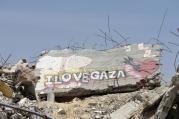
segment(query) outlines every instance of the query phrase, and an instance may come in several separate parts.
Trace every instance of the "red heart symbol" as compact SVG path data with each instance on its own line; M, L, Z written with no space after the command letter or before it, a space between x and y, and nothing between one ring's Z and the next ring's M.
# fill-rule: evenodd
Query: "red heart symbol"
M135 67L129 64L126 64L125 67L125 71L131 76L136 79L140 79L138 80L144 79L150 75L151 74L155 72L158 67L157 62L154 60L149 59L136 63L139 64L139 68L137 69L133 68Z

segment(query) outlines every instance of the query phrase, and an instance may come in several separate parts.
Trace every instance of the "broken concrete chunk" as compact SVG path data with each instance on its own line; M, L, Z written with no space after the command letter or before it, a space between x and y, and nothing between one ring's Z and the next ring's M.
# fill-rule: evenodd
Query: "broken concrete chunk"
M23 116L21 114L17 113L18 114L14 114L9 118L12 119L23 119Z
M78 96L83 96L97 94L105 94L109 93L122 92L135 91L139 89L139 88L150 87L151 85L156 86L160 83L160 72L159 68L160 56L160 45L152 45L148 44L144 45L139 44L135 44L104 51L98 51L90 49L78 50L74 52L68 49L62 50L52 50L46 53L38 59L36 66L36 70L40 70L40 79L37 83L36 87L36 91L40 94L47 94L53 92L56 97L71 96L77 97Z
M8 119L7 116L7 114L6 113L1 111L0 114L0 119Z
M65 110L63 109L59 109L58 112L59 115L63 115L66 114Z
M174 100L176 96L177 91L178 89L174 86L168 89L168 90L163 97L161 102L160 103L160 104L155 115L155 118L158 119L166 119L167 116L169 111L171 108Z
M161 99L163 94L168 90L168 87L159 87L161 88L156 88L155 91L142 91L142 93L137 94L141 96L134 96L134 98L132 98L132 100L128 102L112 113L111 116L112 119L129 119L133 117L137 114L141 114L142 113L144 109L148 108L153 105L154 105ZM147 100L146 98L147 95ZM141 98L138 98L139 97Z

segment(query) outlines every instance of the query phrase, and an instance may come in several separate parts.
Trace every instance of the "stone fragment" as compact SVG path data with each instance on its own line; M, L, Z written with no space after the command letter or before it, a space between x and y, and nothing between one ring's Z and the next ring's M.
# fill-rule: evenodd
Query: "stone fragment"
M58 109L58 114L61 115L65 115L66 113L67 112L63 109Z

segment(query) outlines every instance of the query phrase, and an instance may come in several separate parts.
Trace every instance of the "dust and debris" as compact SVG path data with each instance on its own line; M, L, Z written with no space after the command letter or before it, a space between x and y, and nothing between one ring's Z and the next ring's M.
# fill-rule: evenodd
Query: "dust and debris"
M99 74L99 77L111 77L116 79L109 83L112 85L107 85L109 79L106 79L104 84L97 80L96 87L92 84L95 82L83 83L82 87L78 88L71 88L74 90L72 91L62 87L57 90L50 88L46 94L48 95L42 95L36 92L35 88L41 77L40 71L36 69L36 65L29 65L26 59L23 59L13 66L9 67L1 67L0 72L0 119L38 119L42 118L47 119L155 119L153 118L162 119L177 119L178 106L179 102L178 89L178 73L173 77L171 81L171 85L168 86L164 84L160 85L160 72L158 68L159 58L152 55L151 56L156 58L157 62L149 60L145 57L142 61L138 62L134 61L134 59L130 57L125 58L125 62L123 61L124 59L119 59L122 61L118 64L123 64L125 63L126 71L133 70L133 72L125 72L125 73L121 70L113 70L110 72L116 72L120 74L118 78L124 74L124 77L128 73L130 74L130 80L125 79L124 81L127 85L119 86L120 84L117 79L111 76L106 75L111 71L102 71L102 74L99 70L92 72L83 72L84 77L89 74L95 78L97 78L90 74ZM68 60L70 64L67 63L67 67L62 67L66 70L74 72L74 71L68 69L68 65L76 67L76 64L74 66L72 61L78 59L83 64L77 63L79 65L84 65L86 60L89 64L92 61L85 57L76 56L71 56L65 60L65 57L62 61ZM41 54L40 56L44 57L48 55L49 51ZM80 75L74 74L68 74L68 76L74 75L77 80ZM133 79L138 78L137 82L136 79L131 85L128 81L133 80ZM142 71L147 67L151 67L147 71L147 73ZM52 65L48 64L49 67L53 69L56 65L50 66ZM141 48L140 44L140 51L147 48ZM57 93L58 91L62 93L62 96ZM42 63L40 66L47 66ZM96 63L100 64L96 58ZM133 47L138 48L138 46L134 45ZM143 75L145 78L140 79ZM87 51L82 51L80 52L84 53ZM55 55L59 55L57 51ZM65 77L61 76L66 81ZM81 71L79 69L75 71ZM155 50L159 48L158 46ZM66 52L64 50L64 55ZM90 58L92 55L90 53ZM43 98L39 96L44 96ZM42 73L46 73L45 71ZM86 89L88 90L81 90Z

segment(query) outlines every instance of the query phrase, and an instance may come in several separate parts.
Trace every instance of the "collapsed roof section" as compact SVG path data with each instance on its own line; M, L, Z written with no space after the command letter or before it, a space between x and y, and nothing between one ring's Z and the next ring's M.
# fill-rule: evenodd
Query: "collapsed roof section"
M64 93L66 97L68 95L74 96L87 94L86 91L91 91L89 92L97 93L105 91L116 92L133 91L144 86L148 87L152 85L160 85L160 60L161 50L159 45L146 44L140 43L142 44L135 44L103 51L99 51L91 49L73 50L68 49L60 50L52 50L48 52L39 58L35 68L40 71L40 75L41 79L38 82L36 86L36 92L41 93L49 93L53 92L62 96ZM82 90L84 91L79 91L78 89Z

